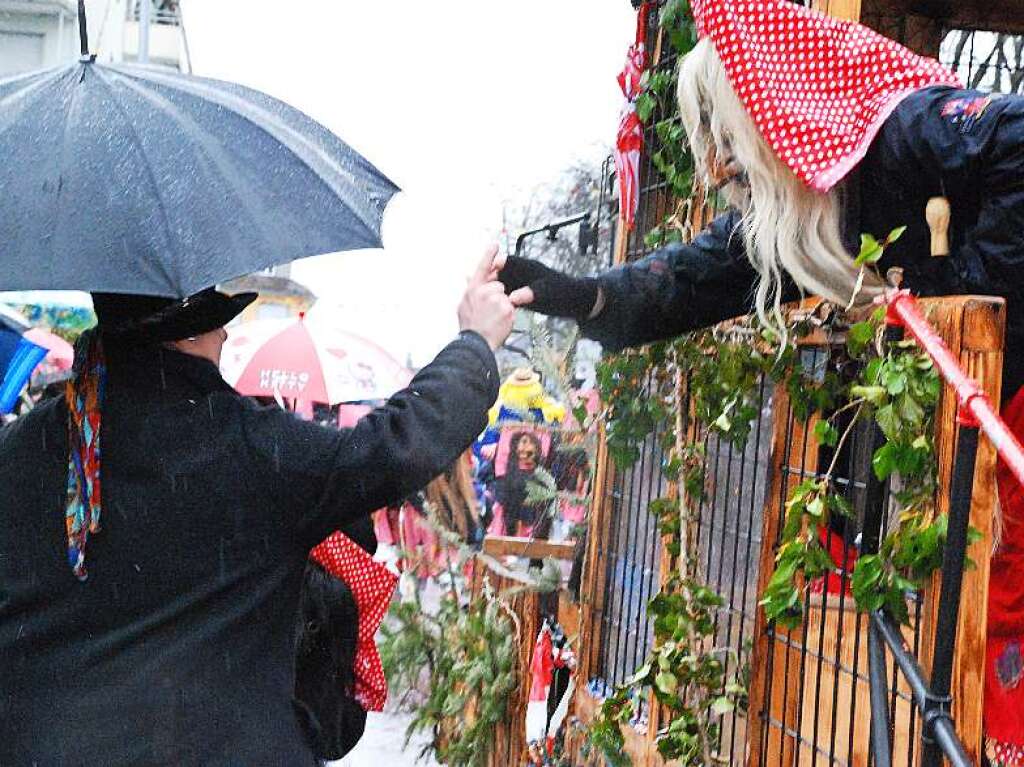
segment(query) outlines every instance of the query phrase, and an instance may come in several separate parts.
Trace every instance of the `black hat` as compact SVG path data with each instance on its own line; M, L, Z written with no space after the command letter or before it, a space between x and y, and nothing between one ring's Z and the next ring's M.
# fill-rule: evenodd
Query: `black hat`
M241 293L231 296L209 288L184 299L175 299L155 296L108 293L93 293L92 297L99 328L106 337L128 342L157 343L179 340L196 336L224 326L238 315L258 297L256 292Z

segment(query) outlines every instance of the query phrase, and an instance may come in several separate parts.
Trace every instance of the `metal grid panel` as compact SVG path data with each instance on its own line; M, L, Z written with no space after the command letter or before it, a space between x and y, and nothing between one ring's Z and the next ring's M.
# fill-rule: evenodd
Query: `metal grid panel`
M790 631L769 624L767 653L764 659L766 684L761 702L759 765L834 765L847 766L868 764L868 697L867 618L854 610L852 597L848 592L852 571L839 566L830 580L810 585L804 603L805 620L802 626ZM856 556L856 545L871 496L868 488L873 431L872 425L856 426L837 464L836 483L857 512L857 519L822 531L822 542L839 564ZM782 508L792 487L807 479L819 478L834 456L829 448L814 449L809 422L801 422L791 412L776 414L785 419L778 508ZM916 765L920 724L905 683L901 681L890 687L890 720L893 736L893 764ZM921 654L921 599L915 598L911 607L911 626L903 633L915 655ZM804 369L823 371L828 355L822 347L804 350ZM891 505L884 488L880 497L886 524ZM889 674L890 681L899 678L894 665Z
M604 555L606 568L605 605L601 635L602 641L599 664L601 678L611 685L620 684L641 665L651 645L652 627L647 615L647 605L657 589L660 555L657 521L648 511L648 504L664 492L664 480L661 468L664 455L654 436L650 436L642 446L640 459L631 467L617 469L612 480L611 528L608 548Z
M1024 36L981 31L951 30L945 34L940 50L940 61L955 70L967 87L987 91L1024 94Z

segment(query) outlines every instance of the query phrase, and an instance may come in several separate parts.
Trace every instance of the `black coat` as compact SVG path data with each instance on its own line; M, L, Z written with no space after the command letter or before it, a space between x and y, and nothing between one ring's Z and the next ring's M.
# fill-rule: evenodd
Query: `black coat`
M102 434L103 530L88 540L88 581L77 582L65 558L64 500L67 466L64 399L52 400L0 430L0 752L0 765L304 765L313 760L292 708L295 624L299 591L309 550L334 530L421 487L451 464L487 425L487 408L497 399L498 377L493 355L481 337L468 332L447 347L402 391L351 429L339 430L304 422L275 407L263 408L227 387L212 363L167 350L108 354L110 368Z
M996 96L944 87L930 87L906 96L884 124L858 168L844 183L846 199L845 234L853 253L861 233L870 233L882 240L895 227L908 226L904 236L888 249L879 267L903 266L906 286L919 295L986 294L1007 298L1007 339L1004 374L1004 393L1011 396L1024 382L1024 96ZM722 214L690 244L672 244L634 263L608 271L600 278L607 302L599 316L583 325L583 334L615 349L669 337L752 311L756 274L745 255L737 212ZM924 215L928 199L944 194L952 205L951 254L948 258L930 258L930 235ZM799 292L791 282L785 287L784 301L799 298Z

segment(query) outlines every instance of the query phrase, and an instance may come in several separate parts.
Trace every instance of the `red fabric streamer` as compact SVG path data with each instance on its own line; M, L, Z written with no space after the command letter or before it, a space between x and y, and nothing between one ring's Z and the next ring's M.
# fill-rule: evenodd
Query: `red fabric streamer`
M626 100L622 110L616 141L615 160L619 184L621 214L628 229L634 228L639 202L639 174L640 158L643 146L643 126L636 112L635 101L641 91L641 81L647 66L647 56L645 48L645 41L647 22L652 3L646 2L639 8L635 43L628 49L625 67L617 79Z

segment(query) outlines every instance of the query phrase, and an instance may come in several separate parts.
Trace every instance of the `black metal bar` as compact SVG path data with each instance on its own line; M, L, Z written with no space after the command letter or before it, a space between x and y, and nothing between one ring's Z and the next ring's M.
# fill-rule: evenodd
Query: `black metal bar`
M874 757L875 767L887 767L891 762L891 748L889 706L886 699L889 691L885 666L885 657L871 624L869 624L868 649L868 671L870 683L870 728L871 753ZM873 471L868 475L865 492L865 508L861 537L861 553L870 555L878 552L881 539L888 484L878 479ZM885 437L877 423L872 423L870 453L872 457L885 443ZM884 329L883 342L887 345L898 342L903 336L902 326L889 325ZM879 683L885 684L881 689Z
M554 239L560 229L574 224L588 222L591 216L591 212L587 212L564 219L550 223L542 227L524 232L518 236L516 241L514 255L519 256L526 239L537 234L546 234L550 239Z
M934 738L945 757L953 767L969 767L972 763L956 733L954 723L946 709L932 704L934 699L926 683L924 673L917 661L905 646L900 629L891 618L881 611L876 611L871 614L871 621L888 647L911 689L915 704L923 713L923 732Z
M978 439L978 427L974 425L962 425L959 431L954 469L950 487L950 508L943 556L941 590L937 615L935 645L932 664L930 707L942 707L948 710L961 593L963 569L965 561ZM923 767L936 767L941 764L941 754L935 741L925 733Z
M889 685L886 669L886 660L883 640L873 621L869 624L868 645L870 688L870 744L875 767L890 767L892 761L891 757L890 724L888 712L887 696Z
M89 47L87 25L87 20L84 0L78 0L78 20L80 43L80 52L83 59L89 58Z

